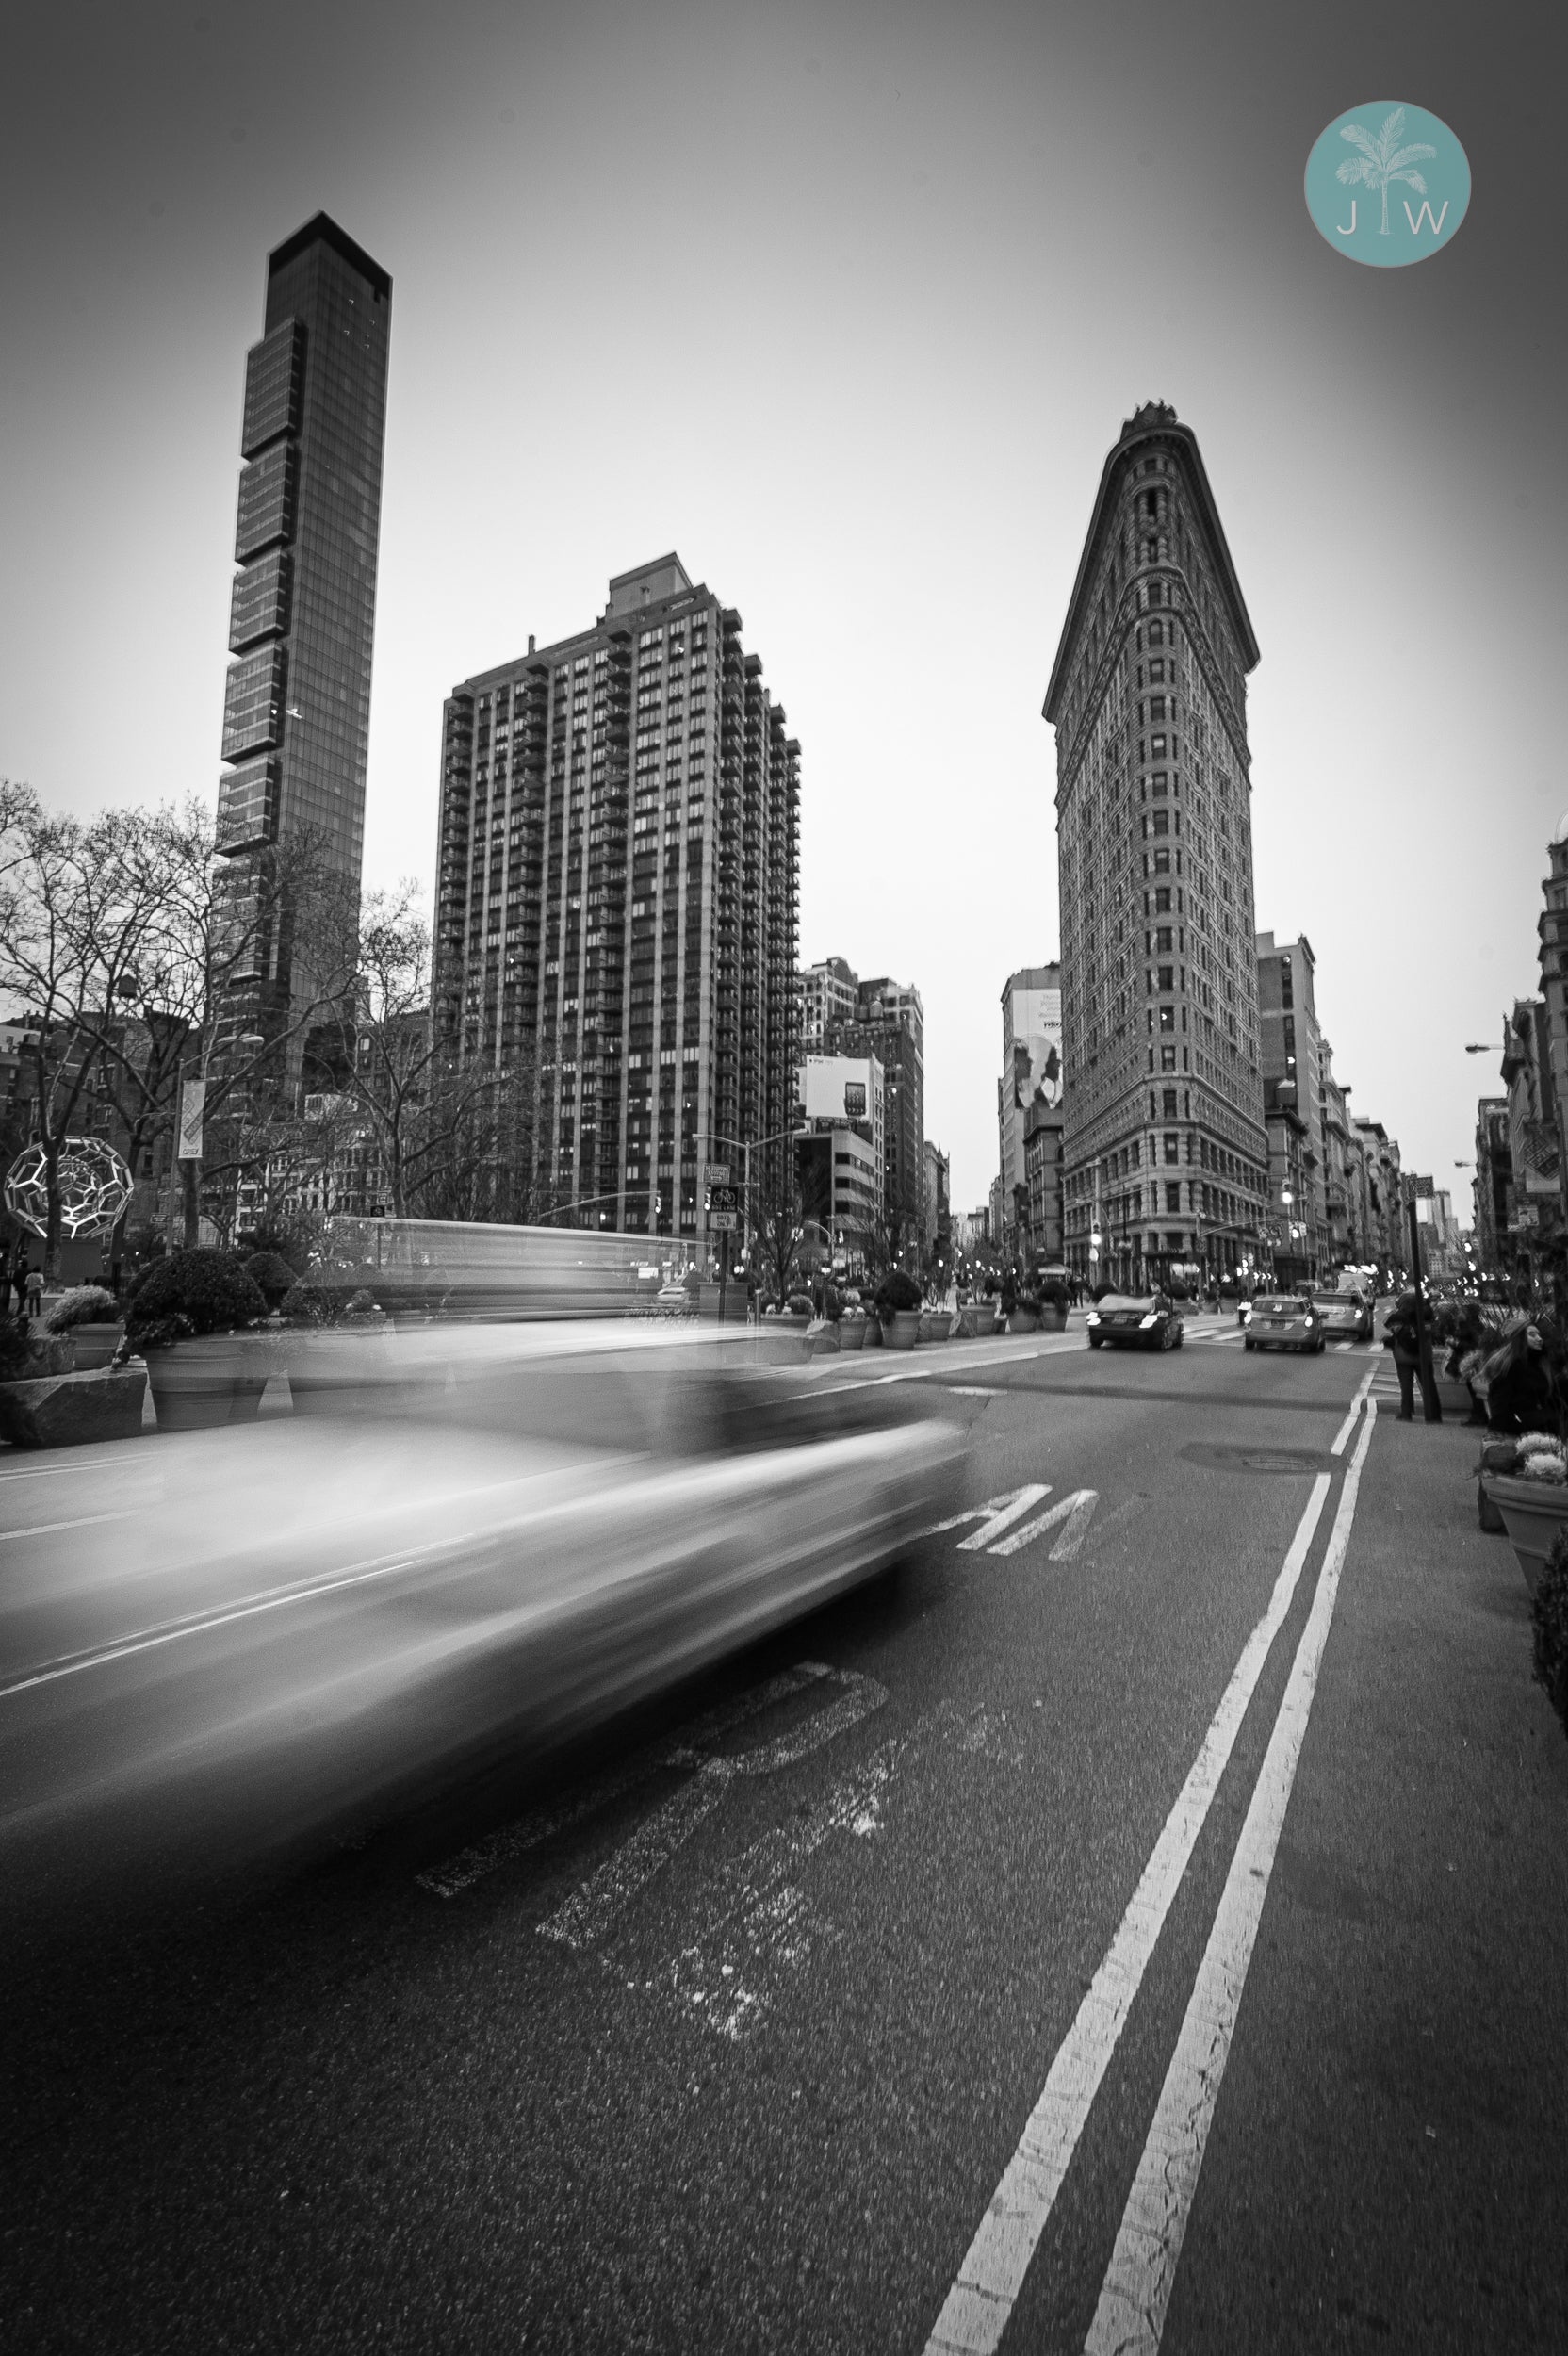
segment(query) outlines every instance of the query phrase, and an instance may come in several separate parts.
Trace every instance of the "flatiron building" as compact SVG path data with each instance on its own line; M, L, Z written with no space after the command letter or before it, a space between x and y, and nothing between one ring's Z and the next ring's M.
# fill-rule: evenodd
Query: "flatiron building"
M1081 1273L1125 1286L1152 1284L1184 1263L1229 1273L1254 1259L1269 1169L1260 1065L1246 682L1259 653L1196 439L1167 404L1148 403L1128 421L1105 463L1043 708L1055 732L1065 1107L1064 1210L1068 1259Z

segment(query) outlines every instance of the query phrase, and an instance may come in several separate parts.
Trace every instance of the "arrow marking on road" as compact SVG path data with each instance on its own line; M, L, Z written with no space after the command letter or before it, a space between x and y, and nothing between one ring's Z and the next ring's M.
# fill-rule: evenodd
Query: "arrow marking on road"
M958 1543L961 1550L978 1550L989 1547L997 1537L1049 1493L1050 1483L1029 1483L976 1507L966 1510L923 1530L921 1536L938 1535L970 1522L981 1522L982 1528Z
M1053 1562L1073 1561L1082 1549L1098 1500L1098 1493L1086 1489L1070 1493L1044 1513L1013 1531L988 1550L1002 1557L1014 1553L1052 1528L1065 1522L1061 1536L1053 1546L1048 1559Z
M794 1764L887 1703L887 1689L868 1676L802 1664L845 1689L837 1701L781 1736L749 1753L702 1759L696 1776L652 1814L580 1887L557 1911L538 1926L539 1934L580 1951L601 1943L629 1903L663 1869L722 1799L730 1782L739 1777L770 1775ZM671 1755L671 1764L685 1763L679 1749Z

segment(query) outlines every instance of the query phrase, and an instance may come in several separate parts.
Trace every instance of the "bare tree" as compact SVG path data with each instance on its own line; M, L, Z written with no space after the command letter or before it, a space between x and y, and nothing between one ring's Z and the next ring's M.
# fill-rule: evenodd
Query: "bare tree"
M368 895L358 923L355 988L340 1007L335 1088L379 1170L385 1207L392 1215L486 1221L525 1219L533 1208L534 1062L531 1054L515 1055L504 1066L464 1055L435 1030L430 1006L432 940L416 884L406 881L394 892Z
M0 1006L24 1024L23 1057L31 1126L43 1156L46 1202L45 1274L58 1276L61 1240L60 1162L70 1135L94 1117L92 1088L101 1068L101 1046L112 1011L156 918L156 900L135 857L137 820L132 812L108 812L88 823L48 812L31 787L0 779Z

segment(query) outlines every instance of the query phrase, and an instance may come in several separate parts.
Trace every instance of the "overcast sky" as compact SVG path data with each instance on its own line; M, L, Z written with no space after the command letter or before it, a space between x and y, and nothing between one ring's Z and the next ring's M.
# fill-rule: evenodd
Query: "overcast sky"
M260 334L267 250L324 207L393 273L391 370L366 840L367 882L432 875L441 699L458 679L592 621L611 576L669 548L734 606L803 746L801 951L916 982L926 1005L926 1131L951 1153L956 1208L983 1202L994 1167L1003 981L1057 952L1054 741L1039 710L1104 453L1137 403L1165 398L1197 432L1262 651L1250 702L1258 925L1313 942L1320 1014L1357 1112L1380 1119L1467 1214L1475 1100L1496 1062L1462 1054L1533 989L1544 849L1568 797L1548 709L1563 665L1563 278L1552 94L1564 87L1563 11L1514 0L1259 7L1256 0L1047 0L1045 5L547 5L58 0L10 12L0 110L0 770L76 809L216 790L244 351ZM1470 217L1442 254L1405 270L1363 270L1328 250L1305 214L1301 173L1315 136L1345 108L1389 98L1429 107L1459 134L1475 172Z

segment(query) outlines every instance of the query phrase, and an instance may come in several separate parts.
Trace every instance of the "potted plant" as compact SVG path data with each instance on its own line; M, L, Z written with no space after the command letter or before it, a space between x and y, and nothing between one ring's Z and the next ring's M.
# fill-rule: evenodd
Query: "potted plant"
M1037 1285L1038 1321L1042 1331L1060 1332L1066 1328L1070 1302L1070 1288L1065 1280L1054 1275L1040 1278Z
M996 1306L993 1300L982 1294L971 1298L959 1310L957 1331L962 1338L988 1337L996 1331Z
M258 1251L251 1253L242 1263L245 1271L262 1293L270 1313L278 1313L284 1301L299 1281L299 1272L279 1253L270 1251Z
M205 1429L255 1418L270 1369L245 1337L266 1317L266 1299L233 1253L200 1247L172 1253L149 1269L131 1297L126 1317L126 1344L145 1360L160 1430Z
M905 1271L894 1268L884 1277L875 1296L884 1347L911 1350L919 1340L920 1329L921 1292L918 1284Z
M393 1371L390 1344L393 1325L368 1288L355 1284L352 1270L315 1270L293 1284L281 1302L282 1357L287 1375L293 1412L297 1415L352 1413L388 1403Z
M42 1315L38 1329L41 1335L57 1338L69 1335L74 1342L75 1369L84 1371L111 1363L121 1343L122 1326L114 1295L102 1285L89 1284L72 1288L57 1296Z
M923 1304L920 1316L919 1337L923 1344L946 1342L954 1336L957 1320L953 1312L930 1303Z
M1013 1334L1031 1333L1038 1328L1038 1303L1036 1296L1019 1284L1015 1276L1010 1273L1004 1283L1001 1297L1002 1314L1008 1333Z
M1568 1523L1568 1448L1557 1435L1534 1431L1513 1443L1511 1462L1494 1443L1487 1451L1488 1464L1481 1479L1485 1495L1498 1510L1531 1593L1535 1593L1555 1537Z
M839 1347L841 1351L857 1351L864 1347L867 1336L868 1317L857 1297L847 1301L839 1320Z

